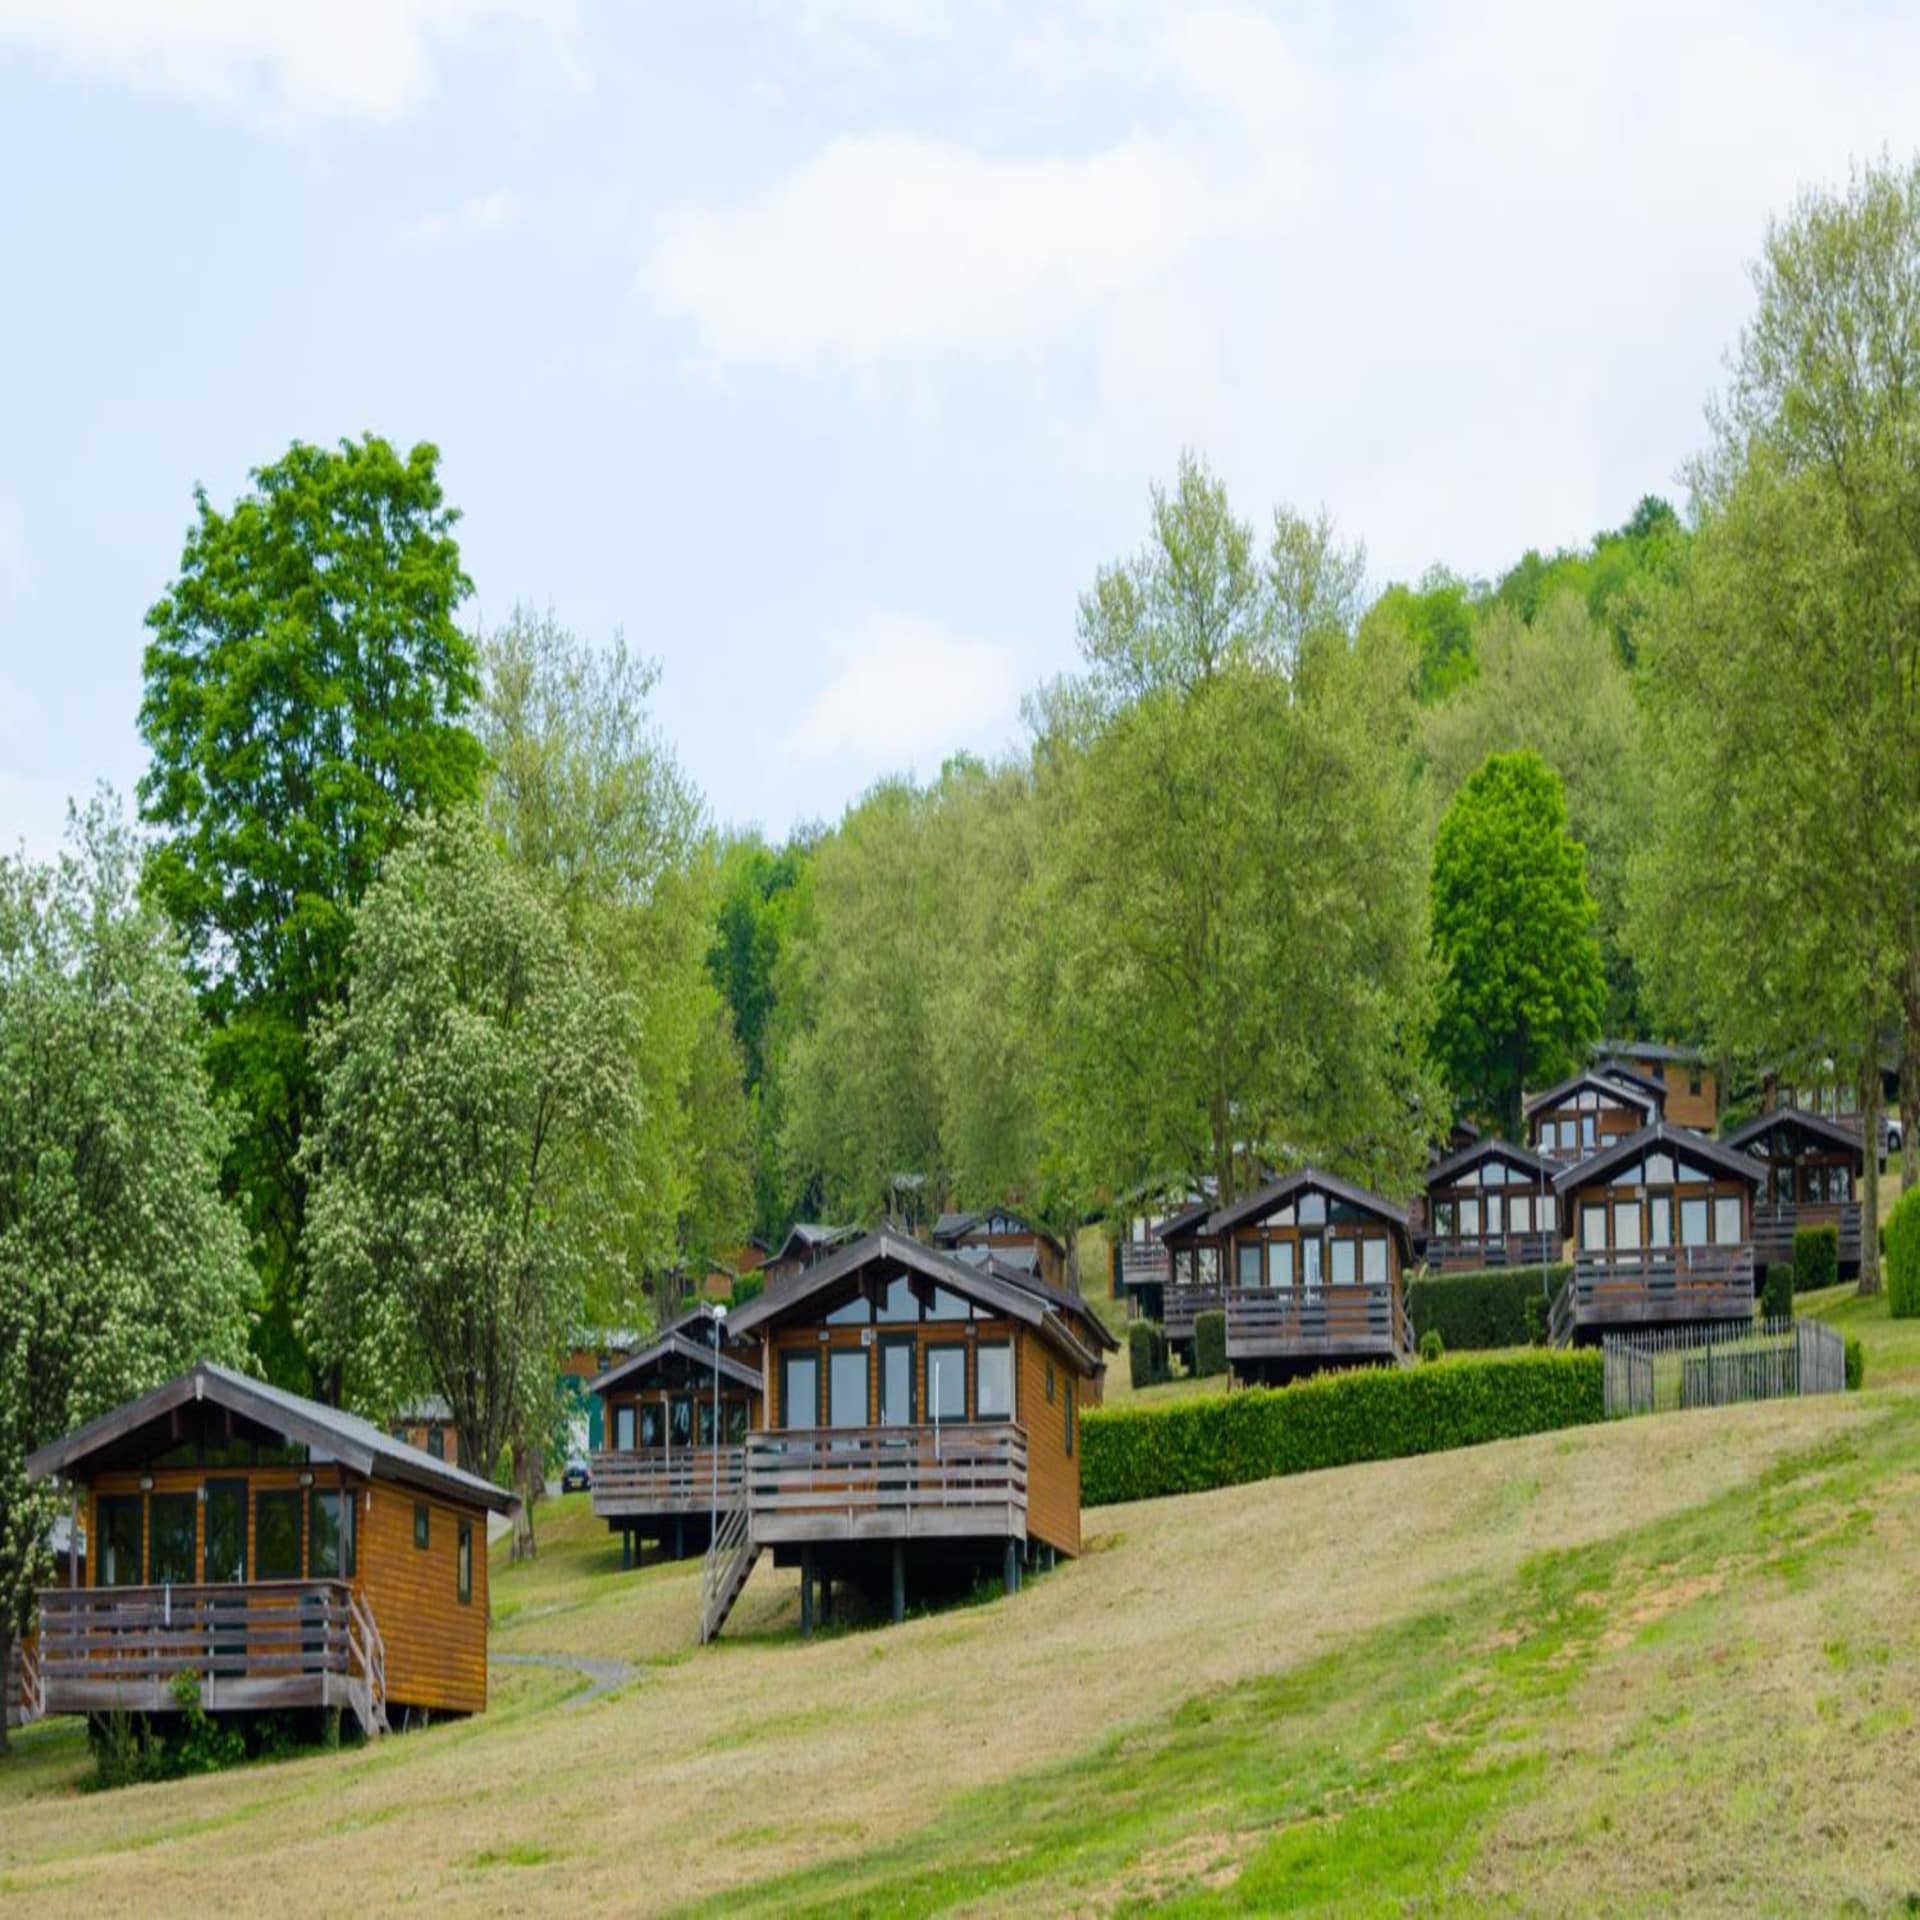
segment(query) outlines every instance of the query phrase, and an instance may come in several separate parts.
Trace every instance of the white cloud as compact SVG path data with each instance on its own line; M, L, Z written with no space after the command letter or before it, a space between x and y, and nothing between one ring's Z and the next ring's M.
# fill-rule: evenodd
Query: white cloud
M1134 136L1085 158L1003 159L908 133L884 132L837 138L758 197L736 207L684 209L665 218L641 281L662 310L692 323L703 352L714 361L795 365L823 359L892 358L958 349L991 353L1024 348L1076 328L1098 307L1166 270L1200 233L1207 216L1206 191L1168 147Z
M832 765L847 777L834 783L839 790L852 791L883 770L915 769L930 774L947 755L962 747L984 752L1014 735L1023 680L1014 650L1004 644L956 636L917 615L882 610L865 616L846 639L832 649L828 669L783 741L783 757L790 766Z
M31 557L27 541L24 515L16 503L4 496L0 496L0 597L20 592L29 586L32 578Z
M511 189L501 188L472 196L450 209L426 215L410 223L405 230L407 238L420 244L432 244L499 231L519 221L525 209L523 198Z
M335 119L398 120L432 95L439 58L447 48L487 26L510 22L564 29L573 18L573 0L0 0L0 49L36 55L82 77L275 125L303 125Z

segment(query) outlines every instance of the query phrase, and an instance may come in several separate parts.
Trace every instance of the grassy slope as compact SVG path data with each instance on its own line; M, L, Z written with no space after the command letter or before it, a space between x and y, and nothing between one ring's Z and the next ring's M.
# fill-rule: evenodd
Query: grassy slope
M1830 1907L1850 1892L1878 1911L1920 1886L1903 1789L1920 1753L1906 1704L1920 1686L1920 1648L1907 1603L1920 1549L1920 1398L1895 1389L1854 1399L1675 1417L1090 1514L1088 1555L1013 1599L795 1645L793 1576L757 1572L725 1642L699 1657L687 1648L696 1574L670 1565L625 1576L579 1499L543 1509L544 1556L533 1570L497 1568L498 1650L625 1658L637 1675L621 1694L574 1709L569 1675L498 1667L487 1717L361 1751L108 1795L76 1794L85 1755L72 1729L35 1729L0 1768L0 1897L141 1912L248 1905L321 1912L407 1903L425 1908L713 1902L752 1909L1103 1908L1143 1894L1185 1904L1391 1905L1405 1894L1575 1910L1605 1887L1616 1906ZM1869 1379L1893 1378L1909 1337L1882 1317L1856 1327L1876 1350Z

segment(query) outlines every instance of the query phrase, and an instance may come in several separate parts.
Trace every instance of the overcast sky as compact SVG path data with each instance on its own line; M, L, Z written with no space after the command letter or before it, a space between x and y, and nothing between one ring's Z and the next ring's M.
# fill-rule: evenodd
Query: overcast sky
M527 0L0 0L0 844L52 850L69 794L137 779L141 619L176 567L197 481L224 505L294 437L326 442L364 431L439 444L481 621L539 602L595 640L619 630L663 665L658 716L720 819L767 827L836 814L878 774L1016 738L1020 693L1073 660L1075 599L1099 566L1143 537L1148 485L1191 447L1221 471L1244 515L1323 505L1368 551L1376 584L1441 562L1478 574L1621 521L1644 491L1671 491L1746 305L1767 214L1920 133L1920 9L1768 6L1200 7L864 0L600 6Z

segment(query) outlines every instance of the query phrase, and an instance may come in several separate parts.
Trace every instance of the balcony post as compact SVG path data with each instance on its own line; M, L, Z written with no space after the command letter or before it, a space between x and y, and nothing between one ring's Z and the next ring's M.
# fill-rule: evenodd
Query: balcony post
M1010 1596L1019 1591L1019 1562L1016 1542L1010 1536L1004 1546L1003 1592Z
M803 1548L801 1556L801 1608L800 1631L803 1638L810 1638L813 1630L813 1562L811 1548Z
M905 1565L904 1542L896 1541L892 1544L891 1563L891 1609L893 1624L903 1622L905 1609Z

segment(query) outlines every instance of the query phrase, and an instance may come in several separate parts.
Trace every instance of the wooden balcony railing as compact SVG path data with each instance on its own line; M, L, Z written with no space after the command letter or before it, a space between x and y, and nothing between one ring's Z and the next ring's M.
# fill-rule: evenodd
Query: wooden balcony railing
M1326 1353L1354 1354L1393 1353L1403 1350L1403 1311L1396 1288L1388 1284L1327 1285L1311 1293L1295 1288L1229 1289L1225 1301L1227 1352L1230 1360L1305 1357Z
M1184 1340L1193 1338L1195 1320L1200 1313L1223 1310L1227 1290L1217 1285L1174 1285L1168 1286L1163 1302L1163 1331L1169 1340Z
M384 1724L384 1658L371 1617L346 1581L326 1580L202 1586L157 1586L47 1590L39 1596L38 1666L41 1706L49 1714L125 1710L159 1714L179 1710L173 1684L182 1673L197 1678L201 1707L210 1712L313 1706L351 1708L370 1733Z
M1024 1430L1010 1421L872 1428L792 1429L750 1435L746 1445L746 1501L752 1537L757 1545L813 1541L979 1536L1023 1538L1027 1527L1027 1442Z
M737 1503L743 1481L743 1448L735 1445L718 1448L598 1450L591 1457L593 1476L592 1503L595 1514L610 1518L655 1514L706 1513L716 1500L722 1508Z
M1754 1255L1750 1243L1734 1247L1577 1251L1568 1296L1573 1330L1594 1326L1739 1319L1751 1315L1754 1303Z
M1793 1237L1798 1228L1831 1225L1838 1229L1840 1264L1857 1270L1862 1255L1862 1208L1856 1201L1837 1204L1795 1203L1759 1203L1753 1208L1753 1254L1756 1267L1762 1269L1775 1264L1790 1264L1793 1258Z
M5 1725L10 1728L37 1720L42 1714L36 1645L33 1640L16 1637L11 1644L7 1668L0 1676L0 1688L4 1693Z
M1119 1244L1119 1275L1122 1288L1128 1289L1144 1285L1169 1285L1171 1277L1171 1257L1165 1246L1157 1242L1144 1243L1128 1241Z
M1425 1264L1432 1272L1454 1272L1551 1265L1563 1258L1564 1242L1556 1232L1530 1232L1491 1237L1430 1237L1425 1246Z

